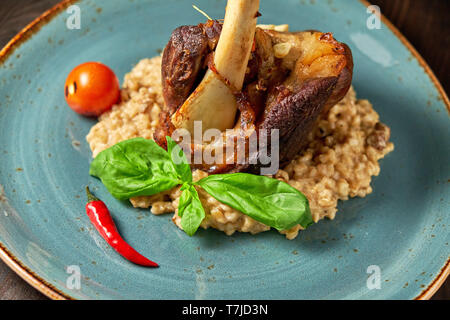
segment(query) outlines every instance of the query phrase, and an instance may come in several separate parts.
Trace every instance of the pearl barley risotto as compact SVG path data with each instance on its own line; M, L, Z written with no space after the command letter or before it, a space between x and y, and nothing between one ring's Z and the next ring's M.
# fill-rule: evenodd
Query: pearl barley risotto
M275 178L285 181L303 193L309 200L312 215L315 222L325 217L334 219L337 211L338 200L347 200L351 197L364 197L372 192L370 184L372 176L377 176L380 171L379 160L395 148L390 141L390 129L379 121L379 116L368 100L356 100L355 91L351 88L344 99L319 118L316 130L310 134L308 147L286 166L277 172ZM137 137L152 138L153 132L158 125L159 113L163 104L161 81L161 57L141 60L125 78L121 94L122 98L121 103L99 117L99 121L88 134L87 139L94 157L103 150L121 141ZM209 227L216 228L230 235L237 231L255 234L271 228L219 202L198 187L198 193L205 210L206 216L201 225L205 229ZM149 197L137 197L130 200L134 207L150 209L153 214L174 213L173 222L181 228L177 210L180 194L179 187L167 192ZM302 228L298 225L282 232L289 239L294 239ZM195 181L199 180L209 174L198 170L192 173Z

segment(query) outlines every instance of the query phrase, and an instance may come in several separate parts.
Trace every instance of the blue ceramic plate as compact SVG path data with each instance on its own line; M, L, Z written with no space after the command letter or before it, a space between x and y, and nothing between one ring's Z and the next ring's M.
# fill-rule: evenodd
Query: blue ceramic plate
M142 58L157 55L166 43L173 28L183 24L195 24L205 19L191 8L192 1L158 0L134 1L111 0L95 1L66 1L36 21L11 42L0 54L0 256L24 278L49 296L55 298L104 299L317 299L405 299L430 297L449 274L450 176L450 122L445 94L422 60L385 20L379 29L368 30L366 4L356 1L294 1L262 0L260 23L290 24L292 30L315 29L334 32L335 37L352 47L355 60L354 84L359 96L372 101L382 120L392 128L392 139L397 149L381 162L381 175L373 180L374 193L363 199L355 199L339 204L339 213L334 221L323 221L311 227L293 242L274 231L257 235L239 234L229 237L215 230L201 230L191 239L170 222L171 215L154 216L147 210L137 210L112 198L98 181L88 176L91 154L84 138L95 121L77 115L66 106L63 93L64 79L74 66L86 61L100 61L112 67L121 79ZM84 186L93 185L99 197L107 202L125 238L140 251L160 264L160 269L145 269L127 262L110 249L91 226L85 214ZM196 4L212 17L223 18L225 1L195 0ZM66 9L72 2L81 9L81 29L69 30L65 24L69 14ZM81 273L81 290L67 288L67 266L79 266ZM373 264L380 273L381 287L377 290L367 286L367 279L372 280Z

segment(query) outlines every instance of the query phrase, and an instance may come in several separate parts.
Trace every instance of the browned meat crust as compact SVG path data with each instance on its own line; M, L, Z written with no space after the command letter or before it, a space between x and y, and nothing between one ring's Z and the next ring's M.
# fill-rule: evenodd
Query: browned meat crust
M167 110L171 115L180 107L194 89L201 78L201 74L204 70L206 58L216 47L220 34L222 26L218 21L210 21L205 24L200 24L197 26L181 26L174 30L168 43L164 51L161 68L163 83L163 93Z
M258 125L259 130L266 130L269 137L270 135L270 130L275 128L279 130L279 143L280 147L279 154L279 160L281 166L294 158L303 148L307 142L307 136L314 127L315 121L322 111L325 105L332 93L338 81L338 77L328 77L324 78L309 79L301 88L293 92L288 90L287 92L281 91L273 102L266 107L264 114ZM267 146L267 151L271 150L270 146ZM268 139L269 143L272 140Z

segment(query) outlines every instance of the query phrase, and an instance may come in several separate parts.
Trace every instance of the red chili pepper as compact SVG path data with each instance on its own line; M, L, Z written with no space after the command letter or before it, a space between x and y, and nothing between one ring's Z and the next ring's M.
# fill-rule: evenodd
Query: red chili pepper
M86 187L86 190L88 201L86 205L86 212L92 223L100 234L107 242L113 248L121 255L128 260L136 264L148 267L159 267L159 265L143 256L130 246L120 235L106 205L102 201L97 198L90 192L89 187Z

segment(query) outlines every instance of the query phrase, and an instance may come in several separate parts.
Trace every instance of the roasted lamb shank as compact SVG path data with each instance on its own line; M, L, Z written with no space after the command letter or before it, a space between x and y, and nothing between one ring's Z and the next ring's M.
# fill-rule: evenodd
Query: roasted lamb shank
M190 142L189 149L192 156L209 148L214 148L217 157L217 150L225 149L230 142L242 139L247 142L241 150L234 146L234 153L222 151L220 163L192 163L192 167L215 173L246 171L254 171L262 165L260 159L263 150L270 153L272 132L276 128L279 145L279 156L277 160L281 165L293 159L305 146L307 136L314 128L318 116L340 101L351 87L353 67L352 55L348 46L335 40L331 34L317 31L283 32L256 26L259 2L254 0L229 0L224 23L211 20L196 26L181 26L174 31L164 51L162 61L162 82L165 107L160 116L160 129L154 133L155 141L165 148L165 136L171 136L176 129L183 128L192 133L194 121L203 121L202 130L216 128L223 132L223 142L197 144ZM259 143L256 149L249 147L250 136L264 131L268 139ZM239 151L244 154L244 158L238 156Z

